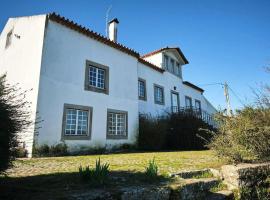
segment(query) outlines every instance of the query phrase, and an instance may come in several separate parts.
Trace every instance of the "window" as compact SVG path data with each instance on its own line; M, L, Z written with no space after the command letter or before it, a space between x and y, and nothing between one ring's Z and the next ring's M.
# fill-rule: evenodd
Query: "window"
M85 82L85 90L87 90L104 93L107 94L109 93L109 68L103 65L89 61L86 61L86 65Z
M192 101L191 97L186 96L185 99L186 108L192 108Z
M128 118L127 113L126 111L122 111L116 110L108 109L107 118L107 138L110 139L127 139L127 121L128 123L127 116Z
M201 111L201 102L199 100L195 100L195 106L196 110Z
M179 63L177 62L176 61L175 70L175 74L181 78L182 78L181 67Z
M174 67L175 61L172 59L170 59L170 63L169 70L171 73L174 73Z
M11 45L12 39L13 29L9 32L8 33L6 37L6 43L5 48L6 48Z
M156 104L159 104L164 105L164 88L161 86L155 84L154 87L154 100Z
M164 55L164 68L168 70L169 66L169 60L168 56Z
M92 66L88 66L90 67L89 74L89 85L95 87L102 89L105 89L105 71L106 70L102 69Z
M92 109L91 107L82 106L66 104L64 105L63 124L62 139L90 139L90 133Z
M144 100L146 100L146 81L144 79L140 79L139 77L138 84L138 93L139 99Z

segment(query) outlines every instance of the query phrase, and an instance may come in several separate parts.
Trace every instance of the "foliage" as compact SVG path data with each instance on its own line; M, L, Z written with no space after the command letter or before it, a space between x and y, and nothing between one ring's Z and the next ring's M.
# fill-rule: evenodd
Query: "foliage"
M36 157L44 157L59 156L63 156L68 155L68 151L67 150L68 148L66 144L64 143L60 143L55 145L50 146L46 144L45 144L38 146L34 146L33 151L33 156Z
M213 176L214 175L210 172L208 171L206 172L201 173L203 174L193 176L192 178L198 179L203 178L212 178Z
M205 141L198 137L198 134L209 140L211 136L204 129L215 131L215 129L196 116L197 115L190 113L180 112L178 113L166 114L168 115L160 117L155 117L148 115L140 115L139 122L138 148L145 150L199 150L206 149L205 145Z
M109 172L109 165L108 163L102 164L101 165L100 158L96 160L96 164L94 169L93 167L92 169L88 166L87 165L84 169L81 165L79 168L79 174L82 180L86 182L89 182L91 185L98 186L105 184L108 178Z
M239 162L245 162L254 160L263 161L270 159L270 108L245 107L245 108L237 112L234 116L231 117L220 114L218 118L220 125L218 134L213 134L214 136L212 140L208 145L211 149L215 150L218 156L227 158L229 161L238 163Z
M9 85L6 81L6 75L0 76L0 136L0 173L2 172L11 166L11 161L15 159L16 155L16 149L18 146L18 142L19 138L18 133L26 132L32 123L30 119L31 119L31 114L29 110L30 103L26 99L26 95L27 91L23 91L16 85Z
M139 148L145 150L157 150L166 149L167 145L166 146L167 134L167 128L168 124L167 122L168 120L164 117L153 117L149 115L140 115L139 118L139 126L138 145Z
M16 158L23 158L27 157L28 153L26 149L22 147L18 146L20 147L17 147L15 151L16 151Z
M158 176L158 167L156 163L154 157L153 159L149 161L147 168L146 166L145 174L147 178L147 179L152 180L157 178Z

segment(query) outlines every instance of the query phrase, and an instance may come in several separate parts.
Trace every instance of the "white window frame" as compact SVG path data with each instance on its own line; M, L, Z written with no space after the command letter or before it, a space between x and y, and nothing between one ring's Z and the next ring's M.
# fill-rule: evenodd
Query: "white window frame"
M81 140L90 139L91 135L92 117L92 107L75 105L69 104L64 104L63 116L62 129L62 140ZM67 127L67 121L71 119L68 119L68 110L75 110L76 114L75 129L75 134L68 134L66 133ZM87 115L86 134L78 134L79 119L79 115L78 115L80 111L87 112ZM74 129L70 129L68 130L72 130Z

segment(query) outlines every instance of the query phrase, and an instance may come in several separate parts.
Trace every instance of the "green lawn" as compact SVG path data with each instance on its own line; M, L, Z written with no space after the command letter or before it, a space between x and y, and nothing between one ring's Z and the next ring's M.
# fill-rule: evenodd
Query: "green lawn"
M100 157L102 163L108 162L110 165L110 176L111 182L106 186L106 190L116 190L114 188L131 185L138 185L147 184L141 179L143 175L142 173L150 160L154 158L158 165L160 174L175 173L182 170L210 168L218 168L225 163L224 162L216 158L212 151L181 151L177 152L165 152L143 153L128 153L101 155L76 156L41 158L25 159L21 159L14 162L14 167L8 170L7 173L8 177L0 177L0 188L5 192L0 192L0 198L9 198L14 199L18 198L23 199L46 199L50 197L64 199L69 195L73 194L82 193L89 190L90 186L84 183L82 183L78 174L78 168L80 165L84 166L88 165L93 166L96 160Z
M143 153L128 153L118 154L98 155L78 156L56 157L42 158L24 159L18 160L14 162L14 168L8 171L8 175L12 177L21 177L63 172L77 172L80 165L84 166L88 165L92 166L95 164L95 160L100 157L101 162L108 162L110 165L110 170L117 171L133 171L142 172L145 168L148 163L148 161L154 158L158 165L161 173L172 173L177 172L181 170L196 169L200 169L209 167L214 168L219 168L223 163L222 161L217 159L214 155L212 151L181 151L177 152L165 152Z

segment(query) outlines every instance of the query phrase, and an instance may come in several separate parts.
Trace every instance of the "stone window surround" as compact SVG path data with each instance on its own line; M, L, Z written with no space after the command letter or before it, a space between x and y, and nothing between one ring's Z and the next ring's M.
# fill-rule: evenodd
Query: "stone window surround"
M85 73L85 85L84 89L90 91L101 93L107 94L108 96L109 92L109 67L92 61L86 60ZM105 70L105 89L99 88L89 85L89 71L90 67L89 65Z
M67 140L90 140L91 138L92 123L93 107L85 106L70 104L64 104L63 114L62 123L62 130L61 139L62 141ZM69 109L76 109L88 111L88 128L87 135L67 135L65 134L66 116L66 110Z
M138 93L138 98L141 100L147 101L147 91L146 84L146 80L141 78L138 78L138 83L139 81L144 82L145 92L145 93L144 97L140 97L139 94L139 90Z
M127 111L119 110L111 109L107 109L107 122L106 135L106 139L128 139L128 113ZM108 134L109 122L109 113L114 113L125 114L126 116L126 135L110 135Z
M165 105L165 96L164 87L160 85L156 84L153 84L154 92L154 103L157 104L161 105ZM163 92L163 101L162 102L158 102L156 99L155 90L155 88L161 88Z

